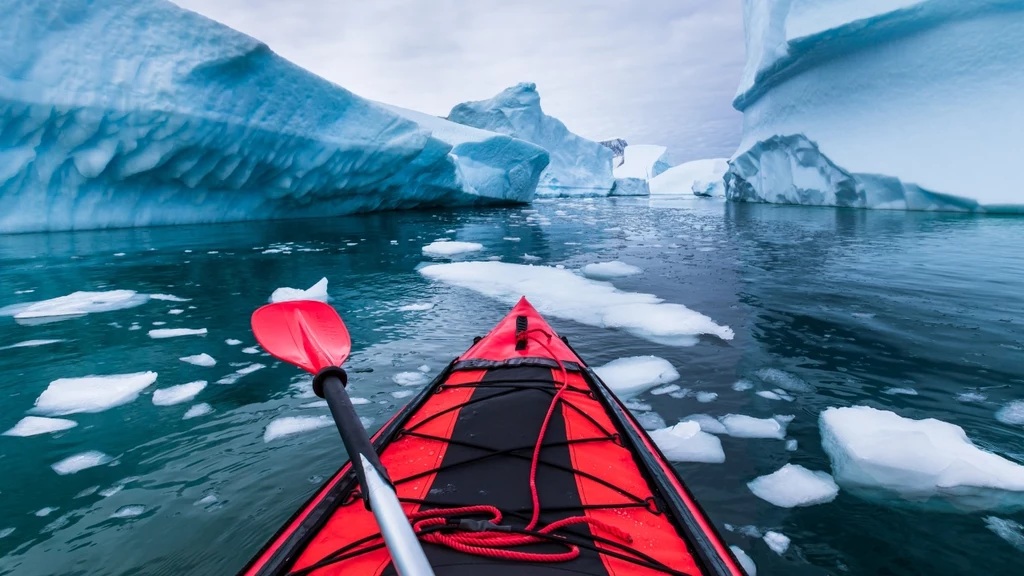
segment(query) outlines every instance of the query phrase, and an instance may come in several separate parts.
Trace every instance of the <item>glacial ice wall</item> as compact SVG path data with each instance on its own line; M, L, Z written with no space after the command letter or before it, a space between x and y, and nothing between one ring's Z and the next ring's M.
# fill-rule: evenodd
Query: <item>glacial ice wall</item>
M518 171L494 197L486 195L501 187L471 185L450 144L431 135L431 130L353 94L286 61L257 40L163 0L0 0L0 139L0 233L341 215L360 211L531 199L534 163L498 168Z
M744 113L743 138L726 176L728 196L733 200L900 209L959 210L985 212L1024 212L1024 186L1002 169L1019 163L1024 121L1024 0L744 0L748 62L733 106Z
M541 176L537 191L537 195L560 196L603 196L609 194L614 184L612 161L614 153L609 148L570 132L563 122L544 113L540 104L540 96L534 83L521 83L503 91L491 99L460 104L454 107L447 118L453 122L504 134L533 143L547 150L550 156L550 163Z

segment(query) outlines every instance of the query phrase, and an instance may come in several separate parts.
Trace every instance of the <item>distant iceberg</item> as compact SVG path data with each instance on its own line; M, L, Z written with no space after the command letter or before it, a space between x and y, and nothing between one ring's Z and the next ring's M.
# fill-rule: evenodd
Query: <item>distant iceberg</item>
M537 148L498 136L459 148L434 132L437 128L361 98L281 58L257 40L163 0L65 0L58 2L0 0L4 13L0 27L0 233L328 216L375 210L501 202L529 202L544 162Z
M622 150L621 162L615 164L613 172L615 179L612 195L623 196L641 196L650 194L650 181L672 167L667 156L667 148L663 146L651 145L627 145ZM608 143L601 143L607 147Z
M715 196L720 197L725 195L725 190L723 178L729 169L729 162L725 159L707 159L692 161L670 168L650 181L651 195L678 195L693 194L698 196L709 197Z
M744 113L743 138L726 177L727 196L732 200L872 208L990 212L1024 212L1024 193L1018 181L1001 168L1019 165L1024 116L1020 112L1024 78L1024 3L1018 0L874 0L870 2L838 1L744 0L744 13L748 62L733 106Z
M507 135L533 143L547 150L550 156L550 163L541 175L537 190L537 195L560 196L604 196L609 194L614 184L612 161L613 151L599 143L588 140L573 133L559 120L544 113L541 108L539 94L534 83L521 83L503 91L489 100L462 103L453 108L448 117L449 121Z

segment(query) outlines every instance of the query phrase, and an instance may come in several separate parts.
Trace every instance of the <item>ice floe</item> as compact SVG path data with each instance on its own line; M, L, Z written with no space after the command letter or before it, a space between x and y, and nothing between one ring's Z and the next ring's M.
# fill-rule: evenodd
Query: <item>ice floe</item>
M41 339L37 340L30 340L18 342L11 345L0 347L0 350L5 350L29 347L35 347L47 345L66 341L62 339Z
M678 380L680 376L678 372L668 360L653 356L637 356L616 359L602 366L595 368L595 372L608 387L621 399L628 399L652 388Z
M62 475L74 474L86 469L106 464L112 461L111 457L99 451L87 451L64 458L50 466L57 474Z
M242 340L232 339L226 339L224 343L230 346L236 346L242 344Z
M287 287L276 288L270 298L270 302L276 303L279 302L303 300L311 300L323 302L328 302L328 280L325 276L308 289L305 290Z
M37 324L58 321L82 316L92 313L105 312L130 308L144 304L151 296L130 290L112 290L99 292L80 291L67 295L43 301L12 305L0 308L0 316L12 316L19 324Z
M1016 521L990 516L985 518L986 527L1001 538L1019 550L1024 552L1024 525Z
M218 380L217 384L229 385L237 382L238 380L247 375L267 367L265 365L257 363L253 363L240 368L234 372L227 375Z
M178 302L178 303L191 301L190 299L168 294L150 294L149 298L160 301Z
M774 505L785 508L808 506L831 502L838 494L839 488L832 476L825 472L809 470L801 465L787 464L774 473L759 477L747 484L748 488L758 497Z
M749 390L754 387L753 383L747 380L741 379L734 383L732 387L733 391L741 392Z
M721 463L725 461L725 454L722 448L721 441L716 437L702 430L700 425L693 421L683 421L671 427L655 430L649 433L651 438L670 462L682 462Z
M406 312L415 311L425 311L430 310L434 307L434 303L413 303L415 304L410 304L399 307L398 311Z
M242 349L241 351L245 354L254 355L252 354L257 354L261 353L259 347L255 346L250 346L252 347L247 347Z
M571 320L593 326L622 329L659 344L684 346L696 344L700 334L713 335L729 341L735 336L729 327L716 324L708 317L678 304L670 304L651 294L624 292L607 283L586 279L567 270L544 266L489 262L464 262L423 266L418 272L429 278L475 291L513 305L521 296L526 295L542 314Z
M702 431L714 434L728 434L728 430L725 425L721 423L718 419L706 414L694 414L681 419L684 421L696 422L700 427Z
M883 390L882 393L888 395L898 395L917 396L918 394L917 390L907 387L890 387Z
M276 439L322 428L332 425L333 421L330 417L324 415L320 416L279 417L268 424L265 430L263 438L264 442L270 442Z
M154 405L161 406L167 406L192 401L207 385L207 381L197 381L155 390L152 396L152 401Z
M429 377L423 373L418 371L400 372L392 377L392 381L402 386L417 386L425 384L429 381Z
M134 401L142 390L153 384L157 378L157 372L141 372L129 374L102 376L89 376L78 378L64 378L53 381L36 400L33 412L51 416L59 416L80 413L92 413L99 412Z
M768 547L778 555L783 555L788 549L792 539L781 533L773 531L767 531L762 538Z
M195 329L181 328L176 328L172 329L153 329L148 332L148 337L155 339L162 339L185 336L204 336L208 333L206 328Z
M127 505L119 508L109 516L113 519L118 519L133 518L141 515L145 512L146 508L144 505Z
M872 496L895 495L907 500L919 502L933 500L944 501L958 509L974 510L1024 507L1024 466L977 447L960 427L937 419L913 420L894 413L863 406L844 408L829 408L820 414L819 423L823 447L830 459L836 480L844 487Z
M669 385L656 388L651 390L650 394L655 396L662 395L670 394L681 390L681 386L674 384L669 384Z
M700 403L707 403L714 402L718 397L718 393L702 391L696 393L695 398Z
M480 251L484 248L482 244L471 242L447 241L437 240L421 248L424 255L435 257L448 257L461 254Z
M720 418L720 422L725 426L728 435L739 438L785 439L787 426L793 416L776 416L772 418L760 419L745 415L730 414Z
M44 507L34 512L34 515L38 517L45 517L58 510L59 510L59 507Z
M216 360L210 355L202 352L201 354L188 356L179 358L179 360L190 364L202 367L211 367L216 365Z
M582 268L582 272L586 277L597 280L607 280L640 274L644 271L641 268L618 261L605 262L589 264Z
M766 383L792 393L811 393L815 391L815 387L798 377L785 371L774 368L764 368L756 372L757 376Z
M185 420L201 417L213 412L213 409L211 405L207 403L201 403L192 406L187 410L182 419Z
M26 437L49 433L58 432L72 428L78 425L76 421L65 419L53 418L29 416L23 418L14 426L3 433L3 436Z
M997 420L1004 423L1014 425L1024 425L1024 400L1017 400L1009 403L1002 407L996 414Z
M757 569L755 564L751 558L740 548L734 545L730 545L730 549L748 576L757 576Z
M655 430L666 427L666 422L660 415L655 412L644 412L636 416L637 420L645 430Z
M391 392L391 396L396 399L402 399L407 398L415 394L415 392L411 390L399 390Z

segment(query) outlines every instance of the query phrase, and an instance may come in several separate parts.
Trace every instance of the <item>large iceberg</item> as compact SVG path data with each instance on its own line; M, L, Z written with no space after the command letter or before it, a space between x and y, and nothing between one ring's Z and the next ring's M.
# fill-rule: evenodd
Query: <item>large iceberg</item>
M744 113L743 138L726 177L728 196L734 200L875 208L954 210L986 212L1024 212L1024 192L1017 181L1002 169L1019 163L1024 120L1020 96L1024 88L1024 2L1018 0L744 0L744 13L748 62L733 106Z
M537 190L537 195L560 196L586 196L609 195L614 183L612 150L599 143L583 138L569 131L565 124L542 111L536 85L532 83L521 83L503 91L491 99L458 104L451 111L447 120L470 126L507 135L536 144L547 150L550 155L550 164L541 175Z
M537 148L506 137L478 135L472 147L467 136L457 145L433 134L436 123L424 124L357 96L286 61L257 40L163 0L0 0L0 197L0 232L15 232L327 216L382 209L531 200L543 161Z

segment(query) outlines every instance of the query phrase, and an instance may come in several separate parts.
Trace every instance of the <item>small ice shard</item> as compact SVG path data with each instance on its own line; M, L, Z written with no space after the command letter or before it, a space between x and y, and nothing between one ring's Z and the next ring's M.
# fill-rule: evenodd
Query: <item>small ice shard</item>
M58 510L60 507L44 507L34 512L34 515L38 517L45 517Z
M484 248L482 244L471 242L445 241L438 240L421 248L424 255L435 257L448 257L461 254L480 251Z
M641 402L635 399L626 400L624 404L627 409L634 413L641 412L649 411L653 409L651 405L646 403Z
M133 518L139 516L145 512L146 508L142 505L129 505L118 508L114 513L110 514L110 518L116 519Z
M230 346L236 346L242 344L242 341L235 339L227 339L226 338L225 343Z
M635 266L629 265L619 261L606 262L589 264L582 268L582 272L586 277L597 280L607 280L641 274L643 270Z
M419 368L416 369L422 373L429 373L430 369L431 368L427 365L425 364L418 367Z
M774 505L785 508L808 506L831 502L837 496L839 488L831 475L825 472L809 470L799 465L787 464L772 474L759 477L747 484L748 488L758 497Z
M191 419L203 416L210 413L214 410L211 405L207 403L201 403L192 406L187 410L182 419L185 420Z
M788 451L796 451L798 448L798 441L795 439L791 439L786 441L785 448Z
M204 336L208 333L206 328L195 329L181 328L174 328L170 329L153 329L148 332L148 337L155 339L162 339L185 336Z
M1019 550L1024 552L1024 525L1016 521L990 516L985 518L986 527L1001 538Z
M324 302L328 302L328 280L325 276L308 289L304 290L287 287L276 288L270 298L270 302L275 303L288 301L309 300Z
M28 347L37 347L66 341L62 339L41 339L39 340L30 340L18 342L11 345L0 347L0 350L5 350Z
M821 413L819 423L823 448L830 458L835 478L845 488L854 489L869 495L895 495L910 501L943 500L962 510L1017 509L1024 506L1024 467L1001 456L981 449L972 442L961 427L936 419L916 420L902 417L894 413L863 406L844 408L830 408Z
M755 563L740 547L733 545L728 546L741 565L742 569L746 572L747 576L757 576L757 569Z
M728 434L727 428L718 419L706 414L693 414L682 419L682 421L689 421L698 423L702 431L714 434Z
M400 311L406 312L415 311L425 311L430 310L434 307L434 303L415 303L402 306L397 309Z
M182 309L170 309L172 310L168 310L168 314L173 315L179 315L183 313L185 311Z
M541 257L524 253L521 258L525 261L529 262L542 260L541 259Z
M409 371L399 373L393 376L392 381L401 386L417 386L425 384L429 381L429 377L421 372L416 371L416 372Z
M23 418L14 426L3 433L4 436L22 437L26 437L66 430L77 426L77 422L66 419L29 416Z
M354 405L366 405L372 403L369 399L358 397L350 397L351 403Z
M360 422L364 428L365 429L369 429L373 423L374 422L374 418L368 417L360 417Z
M80 291L64 296L43 301L12 305L0 308L0 316L13 316L18 323L35 324L56 321L84 316L91 313L112 311L130 308L144 304L151 297L131 290L111 290L113 291L96 292Z
M673 384L669 384L669 385L656 388L650 391L650 394L655 396L669 394L681 390L680 386Z
M668 360L653 356L637 356L616 359L602 366L595 368L595 372L608 387L621 399L628 399L652 388L673 382L681 376Z
M202 367L211 367L216 365L216 360L210 355L202 352L201 354L183 357L179 358L179 360L190 364Z
M194 505L199 506L206 506L217 503L219 499L216 494L211 493L206 495L200 499L195 502Z
M757 391L756 395L763 398L771 400L780 400L782 399L780 395L774 392L770 391Z
M815 391L815 387L796 376L785 371L773 368L764 368L756 372L757 376L766 383L792 393L811 393Z
M702 391L696 393L696 400L700 403L709 403L715 401L718 397L718 393Z
M174 295L166 294L152 294L148 297L155 300L163 301L176 302L187 302L191 300L187 298L182 298Z
M987 396L983 393L972 391L960 393L955 396L957 401L965 403L981 403L987 401Z
M645 412L636 416L637 420L645 430L655 430L666 427L666 422L660 415L655 412Z
M669 461L674 462L687 462L720 463L725 462L725 455L720 441L717 437L702 431L701 426L696 422L688 421L679 423L671 427L661 429L650 432L651 438Z
M326 400L318 400L320 401L315 401L302 404L298 407L305 409L326 408L329 406ZM352 403L355 404L355 402Z
M9 528L0 529L0 539L6 538L15 532L16 528L12 527L7 527Z
M240 368L234 372L225 376L216 382L217 384L228 385L236 383L238 380L247 375L267 367L265 365L257 363L253 363Z
M676 399L682 399L691 396L691 390L687 388L683 388L669 393L669 397Z
M781 533L773 531L769 531L764 534L763 539L770 549L780 556L785 554L789 547L791 542L790 538Z
M520 242L522 238L516 237L503 237L503 240L513 242Z
M753 384L747 380L742 379L733 384L732 388L734 391L741 392L749 390L753 388Z
M192 401L207 385L207 381L195 381L189 383L158 389L153 392L152 401L154 405L161 406L167 406Z
M67 457L50 466L57 474L62 475L74 474L83 470L108 463L113 459L109 456L99 451L87 451Z
M245 354L249 354L251 355L260 353L260 349L256 346L252 346L252 347L243 348L241 351Z
M391 396L396 399L403 399L411 396L416 393L411 390L399 390L391 392Z
M1024 425L1024 400L1017 400L1009 403L1002 407L996 414L996 419L1006 424L1017 425Z
M917 390L907 387L890 387L883 390L882 393L888 395L900 395L917 396L918 394Z
M730 436L742 438L785 439L788 420L784 417L779 417L760 419L744 415L729 414L720 419Z
M157 372L142 372L138 373L104 376L89 376L78 378L64 378L53 381L35 401L34 412L50 416L60 416L78 413L96 413L134 401L142 391L157 380Z
M270 442L276 439L322 428L332 425L333 421L329 416L311 416L281 417L274 420L268 424L265 430L263 438L264 442Z

